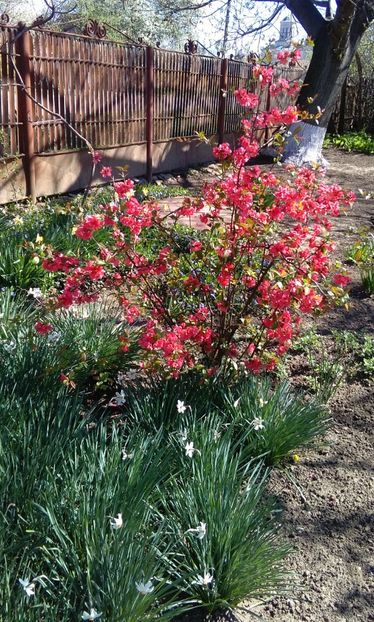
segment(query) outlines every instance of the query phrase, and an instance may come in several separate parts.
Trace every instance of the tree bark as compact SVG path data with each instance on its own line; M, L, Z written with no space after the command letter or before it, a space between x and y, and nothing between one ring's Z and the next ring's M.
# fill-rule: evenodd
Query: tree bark
M357 4L347 0L341 0L337 14L332 22L324 20L323 24L319 24L318 34L315 38L312 58L309 66L296 104L304 111L311 115L317 115L318 119L312 118L293 124L290 129L290 135L286 142L284 153L284 159L289 160L299 165L314 162L326 164L322 156L322 145L329 121L347 75L349 67L353 59L362 36L370 22L367 18L366 0L358 0Z

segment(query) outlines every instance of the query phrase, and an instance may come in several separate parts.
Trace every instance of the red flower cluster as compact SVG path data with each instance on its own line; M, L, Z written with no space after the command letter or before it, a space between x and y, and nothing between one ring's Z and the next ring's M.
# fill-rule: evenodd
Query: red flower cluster
M65 272L64 287L54 302L58 308L95 300L104 287L118 294L124 318L130 326L136 322L141 327L137 345L144 351L144 369L161 369L174 376L194 367L212 375L217 369L242 368L254 373L273 369L291 345L303 314L323 310L335 299L345 301L343 287L349 282L345 274L330 275L329 259L334 246L329 237L330 218L338 215L340 206L349 206L355 197L337 186L321 182L317 171L305 168L287 167L286 174L278 177L273 170L247 166L247 161L258 154L259 146L253 137L255 128L292 123L298 119L298 110L290 105L286 110L273 109L266 113L256 112L244 122L245 132L234 149L226 142L214 148L214 155L222 164L222 177L204 187L201 197L186 199L181 207L168 215L154 202L139 203L134 196L133 183L127 180L114 184L114 201L98 208L98 213L86 216L75 232L82 239L90 239L97 230L105 228L109 242L87 260L56 254L42 261L47 270ZM174 229L186 216L201 224L200 231L192 230L185 240ZM237 98L248 110L257 105L256 96L239 89ZM269 83L272 77L270 67L253 70L262 83ZM145 243L146 231L151 226L158 232L153 246ZM124 334L118 346L122 349L129 349L129 334ZM283 81L278 88L288 89Z
M292 51L282 51L278 52L277 56L277 60L282 64L284 65L288 64L292 66L293 65L295 65L297 61L301 59L302 54L300 48L297 48Z

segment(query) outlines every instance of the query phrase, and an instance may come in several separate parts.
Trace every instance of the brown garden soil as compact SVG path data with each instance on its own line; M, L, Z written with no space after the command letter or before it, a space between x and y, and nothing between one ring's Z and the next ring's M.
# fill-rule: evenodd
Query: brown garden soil
M277 496L283 508L283 536L294 548L286 566L293 573L288 596L275 598L253 610L261 620L281 622L357 622L374 620L374 542L373 531L374 465L372 425L374 408L373 401L373 384L366 379L345 380L329 403L333 423L324 443L320 447L301 454L299 463L291 467L305 500L282 474L274 471L270 483L271 493ZM352 210L335 220L333 235L338 244L337 256L343 260L346 249L357 239L356 229L363 227L374 229L374 157L360 154L350 154L330 148L325 154L330 165L327 175L328 180L358 193L358 200ZM351 302L348 311L340 308L316 320L315 328L328 339L333 329L355 331L374 335L374 297L365 296L361 288L359 274L355 268L349 268L352 277ZM199 171L191 171L183 177L184 185L196 187L215 172L213 166ZM296 383L302 378L304 361L299 354L291 363L292 375ZM249 622L254 619L251 615L238 612L237 619ZM365 194L373 192L373 199L366 200L359 194L358 188Z

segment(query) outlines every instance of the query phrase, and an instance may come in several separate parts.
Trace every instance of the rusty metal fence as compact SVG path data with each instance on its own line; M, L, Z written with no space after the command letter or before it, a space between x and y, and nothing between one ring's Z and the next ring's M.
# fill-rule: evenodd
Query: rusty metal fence
M222 140L225 134L239 132L241 112L232 93L236 88L248 87L251 79L251 63L189 53L184 53L128 43L121 43L80 35L37 29L23 32L13 44L18 30L3 24L0 28L1 64L0 77L0 157L22 156L28 190L32 195L34 182L32 170L33 156L85 149L85 143L60 119L52 113L58 113L98 149L121 146L146 144L146 175L152 175L152 149L153 143L194 136L198 131L208 136L216 135ZM302 76L300 69L292 69L287 76L291 80ZM20 85L21 80L40 106L28 98ZM272 103L269 97L266 102L269 107ZM22 80L17 77L16 67Z

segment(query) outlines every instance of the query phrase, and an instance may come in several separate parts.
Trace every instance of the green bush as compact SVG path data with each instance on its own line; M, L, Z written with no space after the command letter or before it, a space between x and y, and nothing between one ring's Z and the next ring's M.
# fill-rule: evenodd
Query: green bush
M135 196L140 201L155 199L159 200L171 197L180 196L190 196L197 192L192 188L187 188L177 185L166 185L162 183L150 183L146 184L138 183L135 187Z
M374 137L364 131L358 132L351 132L341 135L330 135L326 137L324 144L326 146L335 146L348 152L355 151L371 155L374 154Z
M3 372L1 383L4 391L17 391L19 395L31 395L53 392L61 383L59 379L61 374L67 375L72 383L76 384L78 389L104 388L113 383L118 371L124 372L137 363L137 351L131 342L131 334L130 328L108 311L108 306L92 304L86 318L82 307L77 315L62 311L46 318L53 324L53 331L46 335L39 335L35 330L34 325L37 319L37 311L20 296L12 296L11 291L0 292L0 362ZM130 337L128 352L121 351L119 337L125 331Z
M36 256L16 237L6 237L0 237L0 287L17 288L26 291L30 288L40 287L44 289L54 281L51 277L42 267L40 259Z
M363 232L360 236L360 239L349 250L347 256L347 260L355 264L359 268L362 282L363 288L369 295L374 294L374 234L372 233Z

